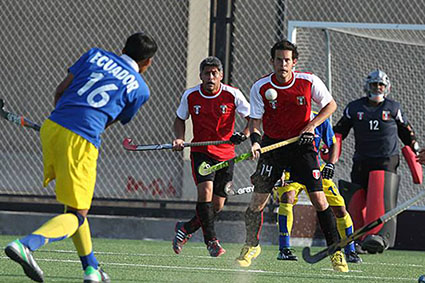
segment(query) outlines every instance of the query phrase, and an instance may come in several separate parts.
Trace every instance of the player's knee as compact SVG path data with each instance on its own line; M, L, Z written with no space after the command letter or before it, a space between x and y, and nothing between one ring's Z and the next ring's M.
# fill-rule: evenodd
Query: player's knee
M347 212L344 206L331 206L332 210L335 215L335 217L340 218L344 218L347 213Z
M249 209L254 212L261 212L267 204L270 194L260 193L256 193L254 192L252 196L251 203L250 201Z
M324 191L316 191L318 192L313 192L309 193L310 199L313 205L317 211L322 211L328 208L329 205L323 192Z
M289 192L283 193L280 199L280 202L283 203L293 204L295 201L295 194L290 193L293 191Z
M78 227L80 227L84 222L86 217L78 212L79 211L70 210L66 212L69 213L73 214L77 217L78 221Z
M217 214L221 212L224 206L224 203L214 203L214 213Z

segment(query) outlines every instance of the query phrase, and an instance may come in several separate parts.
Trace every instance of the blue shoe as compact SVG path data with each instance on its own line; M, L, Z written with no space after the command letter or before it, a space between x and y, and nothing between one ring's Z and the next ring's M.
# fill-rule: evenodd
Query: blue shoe
M33 280L37 282L44 282L43 277L43 272L37 264L32 255L31 251L18 240L15 240L7 245L5 249L5 254L11 259L21 265L26 275Z
M111 283L110 278L100 267L96 270L94 267L90 266L89 266L85 269L84 274L84 283L102 283L100 282Z

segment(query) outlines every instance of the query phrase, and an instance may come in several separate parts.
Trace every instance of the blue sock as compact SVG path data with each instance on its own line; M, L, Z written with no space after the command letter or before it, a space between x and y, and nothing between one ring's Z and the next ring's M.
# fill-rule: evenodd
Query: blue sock
M19 240L24 246L28 247L29 250L34 251L41 247L46 243L46 239L45 237L40 235L30 234Z
M279 224L279 250L281 250L285 248L289 248L290 246L290 237L287 228L287 217L284 215L280 215L278 216Z
M66 236L61 237L57 238L47 238L41 235L35 234L30 234L19 240L22 244L29 248L31 251L35 251L47 243L58 241L60 241L66 238Z
M84 256L80 256L80 258L82 265L84 271L88 266L91 266L97 270L98 268L98 262L93 252L93 251L88 255Z

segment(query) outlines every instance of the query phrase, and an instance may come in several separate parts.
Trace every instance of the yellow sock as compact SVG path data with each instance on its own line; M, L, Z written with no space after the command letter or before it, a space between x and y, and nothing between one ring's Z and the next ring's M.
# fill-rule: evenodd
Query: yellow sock
M61 239L68 238L74 234L78 228L78 220L77 216L71 213L64 213L53 218L48 221L35 231L31 234L40 235L46 238L53 239Z
M338 218L336 218L337 225L337 229L339 234L341 238L346 238L347 236L348 235L352 233L352 229L353 223L351 218L349 214L347 213L344 217ZM347 228L349 228L349 231L347 231Z
M92 245L91 234L87 218L86 218L83 223L75 233L72 237L72 240L79 256L84 256L89 255L92 251Z

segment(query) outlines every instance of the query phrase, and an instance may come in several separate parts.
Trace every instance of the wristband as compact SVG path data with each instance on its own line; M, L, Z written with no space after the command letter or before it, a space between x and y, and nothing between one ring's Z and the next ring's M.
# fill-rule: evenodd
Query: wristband
M250 134L250 139L252 144L256 143L260 143L261 141L261 135L258 133L255 132Z

